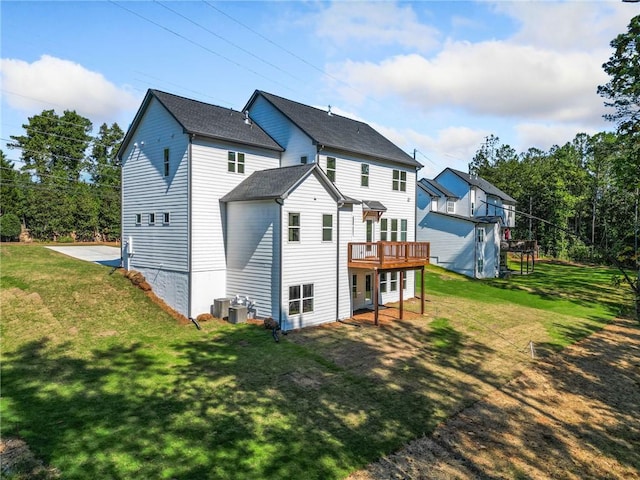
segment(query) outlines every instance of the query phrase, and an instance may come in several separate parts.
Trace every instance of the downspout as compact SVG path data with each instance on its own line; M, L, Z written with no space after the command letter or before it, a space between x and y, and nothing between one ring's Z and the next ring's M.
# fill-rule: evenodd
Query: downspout
M279 198L276 198L275 201L280 207L280 219L279 232L280 230L278 246L279 250L279 254L278 281L279 301L278 312L279 312L278 319L278 324L281 330L282 329L283 313L283 283L282 279L283 263L283 244L284 240L283 223L283 200Z
M336 208L336 225L337 223L336 246L336 321L340 320L339 319L340 291L340 226L340 212L341 202L339 201Z
M188 259L188 317L192 317L192 274L193 276L192 267L192 143L195 136L194 134L189 134L189 139L187 155L188 183L187 196L188 194L187 205L188 210L187 215L188 243L187 241Z

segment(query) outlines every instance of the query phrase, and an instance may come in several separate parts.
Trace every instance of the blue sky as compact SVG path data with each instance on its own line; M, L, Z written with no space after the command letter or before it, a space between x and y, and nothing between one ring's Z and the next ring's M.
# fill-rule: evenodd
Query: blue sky
M601 119L605 109L595 89L608 80L601 66L611 55L610 41L625 30L631 18L640 12L639 4L605 1L469 2L465 1L373 2L346 1L236 2L142 1L43 2L1 1L1 144L10 159L19 159L19 151L8 151L5 146L10 135L20 135L28 117L47 109L74 109L94 122L95 130L103 121L128 127L148 87L240 110L256 88L301 102L368 122L410 154L417 148L417 159L425 165L420 176L432 176L448 166L464 170L485 137L492 133L521 152L531 147L545 149L571 140L578 132L594 133L614 127Z

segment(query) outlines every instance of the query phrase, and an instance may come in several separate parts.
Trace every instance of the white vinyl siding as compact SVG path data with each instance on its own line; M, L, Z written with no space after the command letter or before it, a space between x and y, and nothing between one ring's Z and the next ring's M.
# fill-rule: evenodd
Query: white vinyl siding
M312 162L316 157L316 147L312 142L311 138L290 122L287 118L260 95L256 99L252 104L250 108L250 115L254 122L258 124L265 131L281 146L285 149L281 157L281 166L300 165L302 157L306 156Z
M187 166L188 138L183 132L182 128L164 108L156 100L152 99L127 149L123 154L123 202L122 206L123 222L122 238L132 237L135 253L130 259L130 267L139 270L144 268L183 272L188 271L188 217L187 212L188 170ZM172 211L172 224L166 228L148 228L148 224L158 224L161 219L156 216L165 211ZM165 150L170 152L171 167L169 176L165 176ZM148 279L155 291L158 286L153 283L153 277ZM138 227L134 228L138 220L142 220Z
M232 202L227 205L227 213L230 218L227 234L228 253L227 288L226 296L242 295L250 297L256 304L257 316L279 318L279 277L278 273L280 253L280 207L275 201L252 201L250 202Z
M287 311L283 311L283 328L287 330L336 320L337 311L336 298L337 270L337 243L323 241L323 215L329 212L336 212L337 204L317 178L316 174L312 174L287 197L282 208L286 219L289 213L300 212L300 227L301 233L299 242L284 242L282 256L282 280L284 309L288 311L288 288L292 286L313 284L313 311L290 315ZM288 236L288 226L284 225L283 235ZM344 286L348 297L348 278Z

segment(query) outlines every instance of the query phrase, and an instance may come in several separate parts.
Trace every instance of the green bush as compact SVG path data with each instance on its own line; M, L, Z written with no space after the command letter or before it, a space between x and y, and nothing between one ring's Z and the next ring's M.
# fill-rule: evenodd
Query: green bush
M74 243L74 239L70 236L61 236L56 239L57 243Z
M7 213L0 217L0 236L3 241L14 241L18 239L20 235L21 231L21 224L20 220L16 215L11 213Z

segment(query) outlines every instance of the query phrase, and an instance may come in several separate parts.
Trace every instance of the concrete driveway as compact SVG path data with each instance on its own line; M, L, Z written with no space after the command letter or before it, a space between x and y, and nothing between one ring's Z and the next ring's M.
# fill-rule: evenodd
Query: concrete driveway
M121 251L119 247L113 247L102 245L88 245L86 246L49 246L47 248L78 259L98 263L106 266L115 267L120 266L121 260Z

